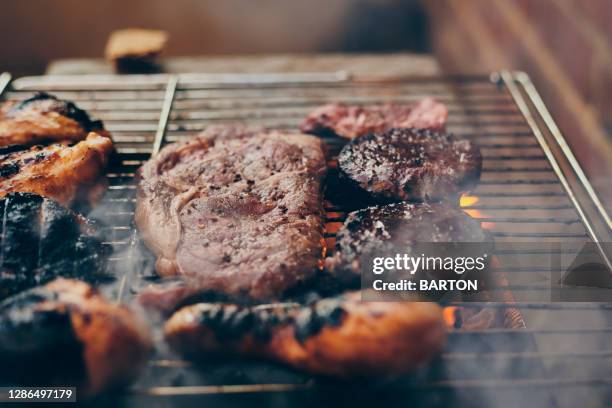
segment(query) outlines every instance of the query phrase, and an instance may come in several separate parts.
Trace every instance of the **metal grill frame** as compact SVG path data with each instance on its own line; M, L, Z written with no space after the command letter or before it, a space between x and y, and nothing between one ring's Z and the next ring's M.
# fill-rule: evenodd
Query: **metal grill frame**
M539 167L528 167L530 174L553 172L563 191L524 192L523 197L549 196L552 200L568 198L572 205L549 205L545 210L570 212L564 222L568 225L581 224L586 232L546 232L498 233L497 237L521 237L531 239L581 239L588 236L612 271L611 258L604 243L612 242L612 224L609 216L527 74L520 72L501 71L487 76L376 78L352 77L347 72L291 74L256 74L208 75L204 74L111 76L103 75L25 77L12 82L8 73L0 74L0 98L8 89L18 93L38 90L81 93L85 96L78 104L99 92L146 92L153 90L162 97L155 99L160 107L149 111L158 112L154 127L144 131L154 135L153 140L142 142L150 144L149 152L123 145L128 138L118 140L118 149L132 169L150 154L156 154L168 140L169 126L182 119L180 114L175 114L175 105L188 91L201 92L194 100L207 102L206 92L222 94L224 90L240 90L293 87L308 89L310 85L336 87L383 86L418 84L424 81L447 86L451 91L469 82L497 87L507 93L521 119L517 122L499 122L501 128L526 125L526 129L506 132L517 148L540 149L547 165ZM602 336L609 340L612 336L612 328L602 327L573 329L569 327L540 329L526 327L521 330L499 328L451 333L451 345L456 337L461 344L467 339L486 343L486 338L509 338L511 344L502 349L483 353L478 348L460 347L446 351L440 360L445 364L473 364L501 361L534 361L539 368L550 360L566 362L579 361L608 360L612 359L612 350L565 352L545 352L532 347L536 336ZM574 388L605 388L612 385L612 375L602 377L574 378L481 378L472 379L430 378L405 384L406 388L428 391L467 389L533 389L546 392L546 402L557 391L559 386ZM272 383L171 386L159 385L134 387L127 395L144 397L182 397L227 394L282 393L328 386L308 378L299 382L284 384ZM529 302L516 302L512 306L527 311L612 313L611 303L576 304ZM529 217L499 216L486 218L486 222L528 224L533 223L559 223L556 217ZM189 362L159 357L151 362L153 368L182 368L190 366ZM500 185L553 185L552 180L535 178L522 180L507 180ZM114 177L127 180L116 185L120 201L124 189L135 189L129 180L133 173L118 171ZM119 245L133 246L138 238L132 227L114 226L120 231L127 231ZM465 303L463 307L483 307L507 310L508 303ZM492 209L500 211L524 211L529 205L497 205ZM116 299L122 301L129 279L125 275L120 282ZM518 169L500 166L488 171L502 175ZM464 208L473 210L491 210L491 205L481 204ZM541 161L541 154L521 156L524 161ZM484 156L502 162L513 159L503 155ZM513 192L496 192L495 197L511 197ZM513 145L486 144L492 150ZM510 290L530 289L529 285L518 285ZM176 125L172 132L190 132ZM117 211L127 219L131 217L129 211ZM330 222L342 222L342 217L331 217ZM491 104L483 97L481 104L486 108ZM514 272L538 272L534 268L524 271L519 269ZM127 98L127 104L137 102L135 98ZM478 193L478 197L487 197L487 191ZM516 346L529 344L528 351ZM291 102L294 95L285 97ZM503 272L512 273L507 267Z

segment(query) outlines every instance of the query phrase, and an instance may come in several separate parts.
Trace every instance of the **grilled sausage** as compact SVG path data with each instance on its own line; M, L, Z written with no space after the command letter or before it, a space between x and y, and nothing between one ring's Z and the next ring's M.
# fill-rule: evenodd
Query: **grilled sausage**
M445 342L446 334L441 308L434 303L418 302L362 302L358 291L342 296L320 300L308 306L290 303L265 306L241 307L236 305L203 303L183 308L174 314L165 325L165 337L174 348L191 357L221 352L236 353L273 360L311 373L341 377L358 377L376 375L401 374L428 360L441 350Z

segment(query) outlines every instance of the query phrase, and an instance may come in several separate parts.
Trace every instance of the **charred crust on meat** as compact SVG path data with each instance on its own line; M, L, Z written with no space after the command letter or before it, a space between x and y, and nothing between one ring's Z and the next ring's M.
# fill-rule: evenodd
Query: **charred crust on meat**
M12 162L14 163L9 163L4 165L0 165L0 178L6 178L16 174L19 172L20 168L19 164Z
M387 132L372 134L357 138L345 145L338 156L338 164L341 179L345 180L349 188L359 188L369 193L373 200L382 203L397 201L435 201L457 196L461 193L469 190L475 186L480 176L482 165L482 158L479 148L469 140L457 137L447 133L421 129L392 129Z
M44 287L38 287L18 294L0 303L0 345L4 352L26 353L33 349L39 349L58 342L75 341L68 310L66 309L56 309L48 310L35 308L41 302L52 302L58 299L57 293L50 291Z
M3 237L1 245L2 256L0 260L0 299L28 288L48 282L58 276L77 278L92 282L108 278L105 271L106 261L109 255L109 249L103 245L94 223L71 211L52 200L30 193L10 193L0 200L0 214L3 220L0 230Z
M10 109L6 115L10 117L11 115L34 106L41 106L44 111L51 112L55 112L61 115L69 118L75 121L81 125L85 131L89 132L103 129L103 123L99 120L92 120L87 113L87 112L77 107L73 102L60 99L53 95L43 92L39 92L32 96L22 101Z
M201 304L198 310L198 323L207 327L214 332L215 338L220 341L238 341L246 335L250 335L258 341L265 342L271 339L272 335L277 328L288 326L293 328L295 337L301 344L309 338L318 334L326 327L336 327L341 324L346 314L341 304L341 297L328 299L308 305L290 304L277 304L253 306L243 306L236 304Z
M487 231L481 228L479 221L471 217L459 208L447 203L395 203L382 206L371 207L350 213L338 232L333 256L326 259L326 269L341 281L350 286L359 286L362 266L372 256L383 257L402 252L408 254L422 243L478 243L484 248L491 248L494 239Z
M281 307L271 310L258 307L241 306L234 304L221 304L207 304L198 309L199 317L198 316L199 323L208 327L213 330L217 339L221 341L230 341L239 339L248 334L253 335L257 340L264 341L268 340L271 336L273 329L279 325L288 323L291 319L291 315Z
M201 310L199 318L200 323L208 326L215 331L216 335L219 340L231 340L241 336L245 333L251 330L254 326L254 315L250 312L248 308L242 309L235 305L215 304L211 304L209 308Z
M56 200L62 204L76 209L80 208L87 209L100 199L106 184L106 178L104 172L112 155L113 145L111 139L96 133L90 133L85 140L79 142L72 146L62 144L22 146L11 145L0 150L0 198L11 192L31 192Z
M42 309L37 307L40 303L57 301L58 294L43 287L39 287L19 294L0 303L0 358L5 366L11 366L10 373L0 369L0 378L6 377L23 385L55 384L66 380L80 383L87 380L87 371L83 353L83 347L73 329L69 310L65 308ZM62 367L61 379L57 377L57 367Z
M148 334L138 318L125 307L111 303L86 283L65 279L57 279L41 287L30 289L0 303L0 357L3 363L0 367L0 378L10 384L56 386L69 384L78 387L81 396L94 394L121 386L134 379L145 362L151 345Z
M0 158L5 158L3 157L8 156L13 153L29 150L31 147L26 145L22 145L16 144L14 145L10 145L2 147L0 147Z
M200 304L185 308L175 313L166 323L164 329L165 339L173 349L191 358L198 358L204 355L228 353L271 360L314 374L336 376L344 378L402 374L418 366L441 350L445 342L446 334L442 311L436 304L424 302L362 302L360 292L355 291L331 298L315 300L310 304L286 303L262 305L243 309L236 305L222 305L234 315L243 311L244 316L251 314L255 317L235 336L225 341L217 331L226 329L217 325L222 319L214 318L216 325L209 324L208 318L198 319L204 313L210 316L218 314L218 305Z
M319 302L310 307L305 309L295 317L294 333L297 340L302 343L310 337L318 334L325 326L336 327L340 325L346 313L337 299L332 299Z

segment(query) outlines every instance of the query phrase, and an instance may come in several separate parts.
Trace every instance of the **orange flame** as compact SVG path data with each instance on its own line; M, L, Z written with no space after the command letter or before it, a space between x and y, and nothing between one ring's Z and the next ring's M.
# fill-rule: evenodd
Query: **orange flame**
M476 204L481 200L478 196L463 195L460 199L460 207L463 208L470 207ZM481 219L485 219L489 217L485 213L478 209L472 209L468 208L464 210L468 215L474 218ZM481 224L482 228L489 230L495 228L495 223L483 221Z
M448 306L443 309L443 317L448 328L455 328L455 325L457 321L457 318L458 308L454 306Z
M479 197L475 196L464 195L460 197L460 206L463 207L467 207L471 206L475 204L479 201Z

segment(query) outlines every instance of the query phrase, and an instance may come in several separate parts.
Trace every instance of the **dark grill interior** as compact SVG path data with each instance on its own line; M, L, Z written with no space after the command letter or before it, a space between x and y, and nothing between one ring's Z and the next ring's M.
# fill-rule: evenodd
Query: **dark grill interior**
M115 396L130 406L146 405L151 398L182 402L193 401L263 403L271 405L351 402L358 405L409 402L426 405L509 405L521 404L553 406L604 405L612 400L612 305L608 303L572 303L543 301L548 291L558 285L547 258L552 242L579 252L584 243L594 243L593 250L608 263L606 243L611 241L610 221L580 171L526 75L504 72L487 77L401 78L390 80L346 77L343 73L291 75L213 75L94 77L34 77L15 80L2 95L5 100L23 99L36 90L45 90L72 101L104 121L119 148L120 162L109 174L110 186L102 204L93 212L108 227L117 283L106 289L120 301L127 301L151 270L132 225L135 191L134 171L161 146L188 137L210 124L244 122L294 131L305 114L315 106L328 102L370 103L411 101L430 95L449 106L448 130L477 141L485 158L482 179L476 190L461 200L462 207L494 235L498 247L493 275L508 282L503 293L508 303L453 303L453 305L503 317L499 323L476 329L464 328L452 332L446 351L437 361L409 378L391 381L378 380L365 384L346 384L313 378L276 366L257 362L217 361L200 368L158 349L145 376L125 394ZM326 239L330 247L346 213L329 201ZM325 139L332 152L337 152L343 143L336 139Z

